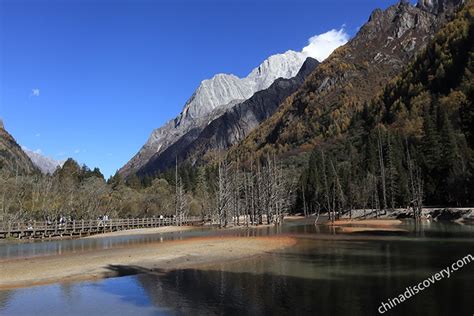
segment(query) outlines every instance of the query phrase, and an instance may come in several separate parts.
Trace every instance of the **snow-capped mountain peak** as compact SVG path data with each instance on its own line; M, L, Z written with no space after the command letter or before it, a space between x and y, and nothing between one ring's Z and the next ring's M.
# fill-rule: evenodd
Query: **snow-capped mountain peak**
M256 92L267 88L278 78L290 78L295 76L304 62L307 56L303 53L290 50L282 54L272 55L251 71L249 75L244 78L240 78L232 74L217 74L210 79L203 80L194 93L186 103L183 109L182 113L177 121L179 125L183 124L183 120L200 118L206 115L214 109L235 100L244 100L249 98Z
M62 167L65 161L59 161L54 159L50 157L45 156L38 151L32 151L25 147L22 147L23 150L37 168L41 170L42 173L47 174L53 174L55 170L59 167Z
M277 78L292 78L297 74L307 57L305 53L290 50L281 54L272 55L251 71L247 77L240 78L232 74L221 73L202 81L195 91L185 104L181 113L174 119L169 121L161 127L153 131L147 142L140 150L121 170L123 174L127 175L137 170L142 166L154 155L164 151L192 128L201 127L214 118L222 114L222 110L226 109L235 104L249 99L254 93L268 88Z
M254 90L259 91L267 88L278 78L291 78L296 75L307 57L304 53L289 50L282 54L276 54L269 57L260 65L254 69L252 71L245 79L249 81L255 85Z

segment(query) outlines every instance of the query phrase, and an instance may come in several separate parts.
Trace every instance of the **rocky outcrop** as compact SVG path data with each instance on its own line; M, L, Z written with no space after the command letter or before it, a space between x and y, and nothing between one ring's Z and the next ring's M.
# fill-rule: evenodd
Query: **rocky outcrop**
M453 9L453 8L457 7L465 2L465 0L419 0L417 6L419 8L423 10L431 13L436 14L442 13Z
M271 56L255 69L246 77L241 79L234 75L230 74L217 74L211 79L202 81L200 85L185 105L183 110L176 120L176 125L186 125L186 120L200 118L211 112L218 107L229 103L235 100L246 100L256 92L267 88L278 78L290 78L296 75L305 59L305 55L294 51L288 51L285 53Z
M153 156L148 163L143 166L137 173L142 176L148 174L153 174L171 167L175 163L176 159L180 162L187 160L193 164L201 160L208 151L219 149L226 149L240 141L262 122L273 114L281 103L298 89L303 83L306 77L318 66L319 62L312 58L308 58L305 62L296 76L290 79L279 78L268 88L254 94L251 98L228 109L225 113L208 123L203 129L197 128L192 129L172 145L165 150Z

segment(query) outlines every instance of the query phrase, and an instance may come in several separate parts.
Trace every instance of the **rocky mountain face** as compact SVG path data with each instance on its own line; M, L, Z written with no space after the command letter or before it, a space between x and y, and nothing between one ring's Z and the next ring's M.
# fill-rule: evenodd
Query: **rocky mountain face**
M153 131L145 145L140 150L126 165L121 168L120 173L126 176L138 170L149 161L152 156L162 152L190 131L203 129L207 124L233 106L249 98L256 92L267 88L278 78L291 78L296 75L307 57L304 53L291 51L271 56L244 78L229 74L217 74L213 78L203 81L186 103L180 115L174 119L169 121L163 126Z
M417 6L425 11L435 14L443 13L447 11L453 10L454 8L459 7L462 3L466 2L463 0L419 0Z
M373 11L368 21L351 41L338 49L316 69L294 95L286 100L275 114L247 137L239 146L233 149L234 154L244 154L261 150L264 146L278 148L280 153L294 149L303 149L305 144L316 144L320 138L339 136L347 130L354 114L361 110L366 103L379 92L386 83L401 72L419 51L423 49L441 26L443 26L462 1L456 0L433 0L431 1L420 1L415 7L406 1L401 1L383 11L379 9Z
M288 79L279 78L271 84L268 88L256 93L247 100L232 107L212 121L207 124L203 129L197 128L192 129L173 144L163 151L154 155L143 167L138 170L137 174L141 176L149 174L153 174L159 171L163 171L173 166L177 158L179 163L187 160L193 164L202 159L207 152L219 149L226 149L240 141L262 122L273 114L281 103L298 89L303 83L306 77L319 65L318 61L310 57L308 57L295 77Z
M37 171L37 169L34 165L30 159L17 143L15 140L4 128L3 122L0 119L0 170L12 174L29 174Z
M256 68L246 77L241 79L234 75L230 74L217 74L211 79L202 81L200 85L185 105L182 112L176 121L176 125L186 125L186 120L199 118L211 112L218 107L229 103L235 100L246 100L256 92L267 88L278 78L290 78L296 75L305 59L305 55L294 51L287 51L286 53L274 55L265 60L260 66Z
M23 148L23 150L31 160L36 167L44 174L53 174L55 170L59 167L62 167L65 161L59 161L49 157L47 157L38 152L29 150L30 149Z

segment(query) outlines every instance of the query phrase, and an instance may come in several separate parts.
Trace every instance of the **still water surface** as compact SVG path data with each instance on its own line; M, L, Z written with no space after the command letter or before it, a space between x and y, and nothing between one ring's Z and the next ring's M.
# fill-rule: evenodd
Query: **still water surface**
M98 281L51 285L5 291L0 291L0 315L172 315L179 314L202 315L378 315L377 309L382 302L405 291L405 287L414 285L468 254L474 254L474 227L454 224L424 223L422 227L416 227L408 221L405 225L411 233L393 236L351 235L342 240L331 231L299 221L285 223L283 227L258 229L249 232L237 231L218 232L206 230L158 235L133 236L23 244L0 245L0 258L52 254L63 252L102 248L119 247L124 245L207 235L229 234L238 235L269 235L282 234L296 236L299 242L292 248L237 262L219 264L203 269L189 269L166 272L153 272ZM448 279L443 279L384 315L474 315L474 262L456 272Z

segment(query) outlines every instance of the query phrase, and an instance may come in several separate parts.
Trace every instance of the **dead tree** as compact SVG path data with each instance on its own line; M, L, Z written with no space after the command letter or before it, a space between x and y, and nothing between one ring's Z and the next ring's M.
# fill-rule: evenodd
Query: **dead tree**
M240 225L240 218L241 196L241 180L239 163L238 162L233 173L233 179L232 184L233 182L232 199L233 213L234 225Z
M229 179L229 164L225 159L224 161L220 160L218 166L218 183L216 193L216 219L219 227L226 227L228 223L228 216L229 210L231 203L232 194L231 187Z
M407 150L407 162L409 174L410 182L411 193L412 199L408 208L412 207L414 219L418 220L421 218L423 203L423 194L424 196L423 187L423 182L421 170L419 167L417 167L411 157L407 138L406 140Z
M334 222L335 219L333 215L333 209L331 206L331 201L330 190L327 175L326 169L325 156L324 151L321 151L322 159L322 167L323 179L325 190L325 194L327 206L327 211L331 222Z
M394 165L393 149L390 134L388 134L388 169L389 173L388 178L390 189L389 187L390 197L390 206L392 210L392 212L395 208L395 202L396 188L395 179L396 173L396 169Z
M201 217L204 223L208 219L210 219L212 215L211 200L210 202L211 197L209 193L209 187L204 168L200 168L198 174L198 180L197 184L196 193L200 202L201 212Z
M379 127L378 132L378 152L380 168L381 183L382 189L383 205L383 209L385 215L386 212L387 205L386 190L386 184L385 167L384 160L382 139L380 129Z
M177 160L176 158L175 177L175 216L176 224L177 226L181 226L186 215L187 215L188 209L187 204L187 200L181 178L178 174L178 167Z
M305 217L307 217L307 208L306 197L304 183L301 184L301 185L303 205L303 212Z
M288 195L284 193L287 191L287 186L284 180L283 176L283 172L282 168L278 165L276 161L275 156L273 156L273 160L269 167L269 171L271 183L271 196L270 201L272 204L272 211L273 223L277 225L281 224L282 221L283 211L286 204L287 196Z
M339 195L339 199L337 199L339 201L339 205L337 213L337 218L339 219L341 211L344 207L345 203L345 198L343 190L339 180L339 176L337 171L331 158L330 162L334 175L335 182L334 185L334 191L336 191L337 191L338 195ZM334 192L334 199L336 199L336 193L336 192Z

